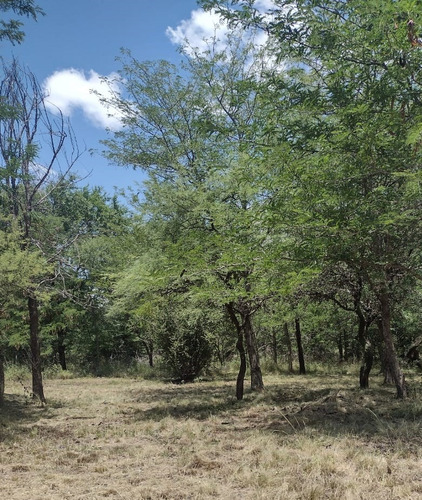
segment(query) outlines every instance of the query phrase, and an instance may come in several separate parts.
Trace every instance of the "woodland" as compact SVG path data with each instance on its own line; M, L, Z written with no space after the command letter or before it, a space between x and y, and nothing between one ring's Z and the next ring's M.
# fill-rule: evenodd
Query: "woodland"
M203 0L197 3L206 9L215 9L228 24L227 42L211 38L206 52L187 44L179 49L183 60L178 66L165 61L137 61L127 48L119 56L121 92L110 82L111 97L99 96L124 125L118 132L109 132L102 144L103 154L116 169L137 168L147 177L142 188L128 189L124 197L106 194L102 188L80 187L72 170L82 156L65 116L47 111L44 94L35 76L16 61L2 65L0 85L0 400L5 396L5 370L27 365L32 372L31 394L43 404L49 399L43 384L43 371L52 367L84 375L108 376L122 369L135 373L140 366L151 376L175 383L192 383L229 364L237 369L232 391L238 401L247 393L265 391L265 367L306 374L310 362L326 366L357 363L355 387L368 391L374 371L393 387L398 400L406 399L412 390L411 375L420 370L422 271L422 3L418 0L277 0L265 15L254 7L254 0ZM19 19L43 15L31 0L21 1L0 1L0 10L13 12ZM20 20L0 25L2 43L23 41Z

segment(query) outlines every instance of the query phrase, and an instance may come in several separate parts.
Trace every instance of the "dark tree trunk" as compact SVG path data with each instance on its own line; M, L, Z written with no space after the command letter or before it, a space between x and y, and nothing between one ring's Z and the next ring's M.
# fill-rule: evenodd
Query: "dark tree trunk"
M243 324L244 332L249 359L251 380L251 391L262 391L264 388L262 373L260 366L259 355L257 347L257 343L256 338L251 319L251 315L248 311L243 317Z
M302 342L301 329L300 325L300 321L297 317L295 320L295 333L298 352L299 369L299 373L302 374L306 374L306 370Z
M4 365L4 360L3 355L0 351L0 403L3 401L4 397L5 384Z
M61 329L60 329L57 334L58 340L58 346L57 348L59 363L62 369L63 370L67 370L66 355L66 347L64 342L65 336L65 330Z
M154 366L153 353L153 346L152 342L148 343L147 341L143 341L144 346L147 353L149 364L150 368Z
M286 342L287 350L287 357L288 369L289 373L293 373L293 356L292 345L289 331L287 322L285 322L283 326L284 333L284 337Z
M384 343L383 336L383 326L382 321L380 318L377 323L379 335L378 350L379 355L381 372L384 377L384 384L389 385L394 384L394 380L391 371L390 367L386 358Z
M38 304L36 299L29 297L28 301L29 318L30 334L31 362L32 378L32 390L34 397L38 397L42 404L46 402L43 390L43 386L41 364L40 344L39 339L39 323Z
M360 369L359 380L360 388L365 389L369 388L369 375L373 365L374 354L372 346L368 338L368 334L369 322L365 318L360 309L358 309L357 312L359 320L356 355L357 359L361 360L362 362Z
M405 382L405 378L400 368L394 345L391 329L391 315L389 298L386 286L380 293L379 297L381 308L381 315L382 333L384 348L384 357L386 368L390 373L397 390L397 397L401 399L405 398L407 396L407 392Z
M240 361L239 372L237 377L236 386L236 396L237 400L242 400L244 393L244 381L246 373L246 369L247 365L246 360L246 354L243 341L243 334L241 330L238 333L238 337L236 347L239 353Z
M239 322L235 312L233 302L225 305L229 315L229 316L236 329L237 335L237 340L236 347L239 353L240 360L240 364L236 384L236 396L237 400L242 400L244 393L244 381L246 373L246 354L244 346L243 338L243 334L242 327Z
M278 363L278 353L277 332L276 328L273 328L272 331L272 345L273 361L276 366Z
M365 350L363 358L363 363L360 369L360 388L365 389L369 388L369 375L372 368L373 364L374 355L372 346L369 341L367 341Z

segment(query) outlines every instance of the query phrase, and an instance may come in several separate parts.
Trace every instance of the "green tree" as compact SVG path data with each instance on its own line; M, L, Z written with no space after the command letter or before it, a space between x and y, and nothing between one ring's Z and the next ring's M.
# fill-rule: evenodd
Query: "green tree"
M45 208L48 204L49 189L53 189L53 177L64 178L79 155L77 150L72 150L67 158L69 162L64 172L59 170L59 159L63 152L66 137L73 137L62 116L54 119L46 110L44 95L34 75L20 67L15 60L11 64L3 66L3 77L0 83L0 93L3 103L9 111L0 122L0 155L2 162L0 169L0 181L1 185L0 208L4 215L9 216L19 230L21 251L41 253L48 263L53 264L57 259L58 244L54 224L49 217L45 215ZM17 280L16 285L27 301L32 375L32 391L41 401L45 401L41 369L39 326L39 302L43 296L42 284L46 285L56 278L48 266L44 278L22 290ZM37 163L42 154L43 160ZM8 231L7 223L3 228Z
M326 263L344 263L361 277L376 298L387 368L393 378L399 398L406 396L406 384L397 359L392 331L392 313L401 282L419 274L421 229L418 212L420 204L420 90L419 75L422 54L417 34L420 21L418 2L400 1L395 2L367 1L340 2L335 0L302 1L279 3L269 18L253 9L254 2L231 2L241 10L228 10L223 2L202 2L208 6L217 6L229 20L264 27L272 39L276 58L286 66L284 74L274 74L270 81L269 102L276 102L268 132L278 144L268 155L274 165L283 163L277 202L274 206L279 214L286 213L290 220L280 217L280 225L296 238L301 251L309 249L321 267Z
M268 292L258 285L265 266L259 255L267 235L260 228L258 219L264 193L257 191L252 137L258 137L262 118L259 112L256 88L265 60L259 52L237 35L230 40L230 50L217 51L212 43L206 54L192 54L181 72L167 62L140 63L128 55L122 71L127 98L116 96L110 103L123 117L124 128L106 142L108 159L116 163L145 169L149 175L142 209L150 227L162 239L159 244L171 263L165 270L168 286L179 281L179 275L184 276L185 286L215 301L217 308L225 307L232 322L237 328L240 352L245 341L251 372L251 386L255 391L264 388L252 318ZM238 378L243 382L244 373Z
M27 248L22 248L22 232L14 220L10 218L2 219L3 224L7 224L7 230L0 228L0 321L1 328L0 343L0 354L1 358L0 369L0 400L2 399L4 391L3 353L8 345L19 345L26 344L27 337L19 326L25 313L25 305L24 294L29 290L36 288L49 266L42 254L37 251L31 251Z
M111 293L111 275L116 273L126 263L126 259L130 227L127 209L119 203L116 196L111 197L105 194L101 188L78 188L70 177L67 181L62 180L48 194L48 207L50 223L55 222L56 240L56 271L57 280L52 284L50 302L43 308L41 320L44 337L50 338L51 355L59 362L63 369L66 369L68 353L72 362L98 371L103 359L111 356L118 357L119 346L128 335L127 328L121 328L106 317L107 304Z
M17 15L31 17L35 20L39 14L40 15L44 13L39 7L34 4L33 0L0 0L0 11L7 13L11 10ZM0 41L5 39L13 43L21 43L24 37L24 33L21 29L22 23L15 19L6 20L1 19L0 22ZM0 401L3 397L4 389L4 378L3 355L0 348ZM0 118L10 113L10 108L2 102L0 102Z

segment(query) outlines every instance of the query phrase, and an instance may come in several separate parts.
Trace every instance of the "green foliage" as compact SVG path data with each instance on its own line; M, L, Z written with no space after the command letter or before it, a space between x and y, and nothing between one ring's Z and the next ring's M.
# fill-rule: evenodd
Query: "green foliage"
M22 248L22 233L13 220L5 223L11 228L8 231L0 230L0 286L3 299L6 300L8 296L18 293L22 296L33 287L36 279L45 274L47 263L40 252L31 250L27 248Z
M200 375L203 370L208 366L211 360L212 351L208 337L211 325L205 310L185 309L185 305L181 304L176 307L169 306L163 319L165 323L158 340L166 367L169 369L172 377L181 381L190 382Z
M35 4L33 0L0 0L0 11L7 13L10 11L19 16L30 17L36 20L39 15L44 15L43 10ZM24 38L24 33L21 29L23 23L16 19L3 20L3 18L0 22L0 40L6 39L13 44L22 42Z
M158 357L176 379L191 380L209 365L213 355L223 364L250 328L247 348L267 355L272 348L287 357L284 325L300 318L306 354L319 361L359 356L358 326L365 322L365 335L378 343L379 322L391 313L395 345L402 353L418 334L422 229L421 218L421 132L420 69L422 65L422 43L417 36L422 19L415 2L304 0L276 2L270 18L256 11L254 1L201 2L205 7L215 8L231 22L225 51L212 39L203 54L191 47L181 47L187 57L179 68L165 61L139 62L126 50L120 58L125 91L106 102L123 116L124 128L105 141L106 155L114 164L143 169L147 175L143 196L133 195L131 211L99 189L76 188L73 180L48 183L49 190L37 189L29 198L25 195L35 184L29 166L39 154L36 144L16 144L4 123L17 123L22 117L22 107L15 107L13 99L2 102L2 141L6 164L0 170L0 206L4 216L0 222L0 319L4 342L20 347L25 342L21 326L28 292L39 297L44 357L56 361L64 349L72 362L99 374L113 373L113 365L148 356L150 364ZM262 27L269 34L269 45L259 50L254 38ZM30 200L36 203L25 212L17 210ZM389 314L382 310L382 297L387 296Z

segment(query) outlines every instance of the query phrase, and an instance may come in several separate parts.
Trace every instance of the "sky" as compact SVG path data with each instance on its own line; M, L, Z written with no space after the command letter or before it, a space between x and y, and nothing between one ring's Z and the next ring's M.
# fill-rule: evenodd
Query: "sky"
M2 57L7 61L14 57L31 71L48 92L48 102L54 112L57 106L70 121L80 149L85 151L75 166L74 171L82 178L79 185L102 186L107 193L113 194L115 189L123 189L141 182L144 177L142 172L110 164L101 154L102 146L99 141L108 137L106 128L117 129L119 125L118 120L109 117L91 90L105 91L100 82L101 76L112 76L121 68L116 60L121 48L129 49L134 57L140 61L165 59L177 64L183 59L177 49L186 37L195 46L200 46L203 38L212 36L218 19L215 14L203 12L198 6L196 0L37 0L37 4L46 12L36 22L25 19L23 29L26 35L22 45L13 46L4 41L0 48ZM265 8L271 6L271 0L257 0L258 5ZM219 26L222 34L225 26Z
M14 56L34 73L41 84L47 85L50 102L58 106L70 119L80 150L86 150L73 169L83 178L80 185L101 186L111 195L116 187L121 189L142 181L142 172L109 164L100 153L102 147L99 140L107 138L106 126L115 128L115 123L107 119L107 113L95 98L90 90L98 87L100 76L108 76L119 70L119 64L115 59L121 48L128 48L138 60L167 59L177 64L183 57L178 53L176 44L187 31L200 37L202 29L209 22L198 20L198 8L196 0L38 0L37 4L44 10L46 15L39 17L37 22L24 19L25 41L20 45L15 47L3 41L1 48L2 57L8 61ZM89 150L99 151L90 155Z

